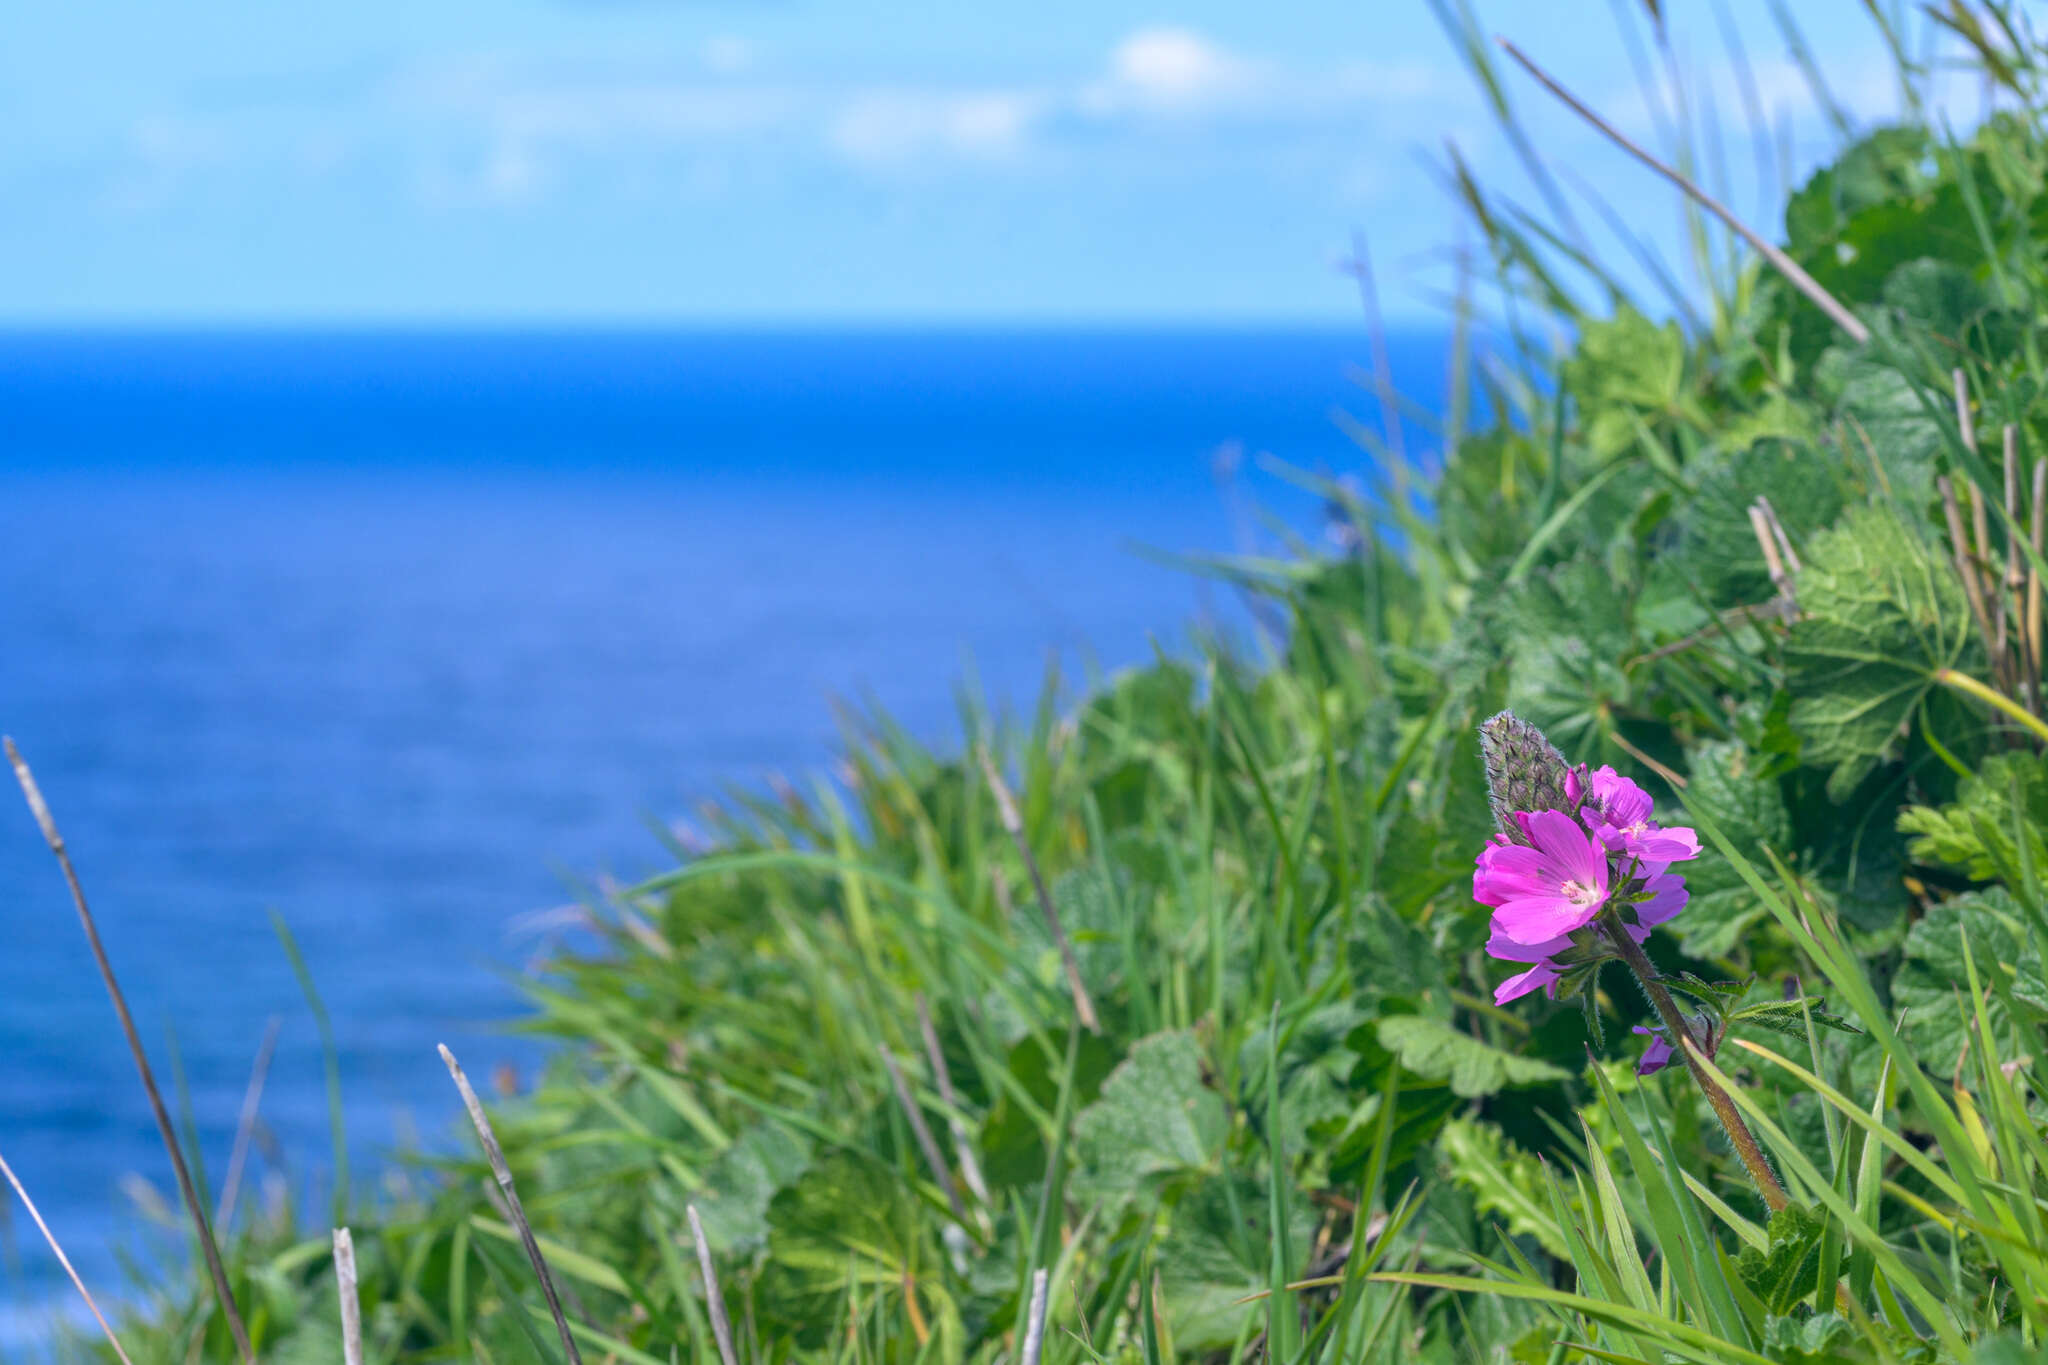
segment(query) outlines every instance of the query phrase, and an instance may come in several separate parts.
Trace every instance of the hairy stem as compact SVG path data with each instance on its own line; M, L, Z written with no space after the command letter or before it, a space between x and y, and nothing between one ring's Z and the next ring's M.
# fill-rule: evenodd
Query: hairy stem
M1681 1041L1693 1036L1682 1014L1642 947L1633 940L1626 929L1610 921L1605 926L1611 942L1637 977L1671 1035L1674 1047L1685 1059L1688 1070L1714 1110L1770 1212L1775 1213L1789 1202L1788 1195L1769 1165L1758 1142L1723 1088L1703 1071L1693 1055Z

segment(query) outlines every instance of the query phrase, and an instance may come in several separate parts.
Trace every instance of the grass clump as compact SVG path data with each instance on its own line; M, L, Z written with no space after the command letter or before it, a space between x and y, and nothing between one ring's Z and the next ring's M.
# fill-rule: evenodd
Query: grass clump
M1957 2L1926 17L1996 92L1996 111L1965 136L1923 118L1861 135L1791 194L1778 244L1798 278L1743 250L1713 218L1695 223L1707 295L1658 323L1557 210L1535 215L1449 165L1492 268L1460 306L1496 343L1469 353L1430 479L1381 459L1370 497L1293 469L1352 525L1342 556L1205 562L1285 622L1262 663L1218 648L1117 676L1065 715L1048 699L1024 725L967 713L964 753L934 753L874 717L853 724L839 781L728 805L709 848L592 911L601 949L555 962L529 1025L562 1043L546 1080L492 1117L507 1169L454 1164L415 1198L352 1211L365 1360L1038 1361L2014 1362L2038 1358L2048 1326L2046 763L2041 676L2048 218L2041 50L2016 9ZM1499 828L1477 731L1509 709L1566 764L1615 768L1699 837L1684 904L1630 961L1660 1006L1595 962L1560 960L1560 990L1501 1003L1473 862ZM262 1360L331 1359L341 1338L329 1231L258 1218L230 1228L226 1274ZM234 1347L212 1294L171 1285L118 1328L135 1360L226 1359ZM1686 1064L1639 1076L1637 1027L1659 1024ZM1443 9L1490 90L1506 83L1463 10ZM1534 316L1572 337L1554 354L1519 326ZM1929 87L1898 41L1910 112ZM1493 417L1467 430L1466 394Z

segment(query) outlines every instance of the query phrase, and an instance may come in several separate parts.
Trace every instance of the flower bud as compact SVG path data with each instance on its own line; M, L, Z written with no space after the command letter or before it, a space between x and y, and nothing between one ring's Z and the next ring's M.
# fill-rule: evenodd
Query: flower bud
M1530 841L1514 813L1555 810L1572 813L1579 804L1568 789L1569 764L1539 730L1505 709L1479 726L1481 753L1486 775L1491 806L1499 831L1512 842L1526 845Z

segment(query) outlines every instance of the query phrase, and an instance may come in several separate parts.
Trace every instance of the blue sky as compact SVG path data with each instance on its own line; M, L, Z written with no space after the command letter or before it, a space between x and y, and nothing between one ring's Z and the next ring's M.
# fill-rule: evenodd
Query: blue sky
M1065 320L1351 321L1357 294L1337 268L1355 229L1368 234L1392 317L1429 317L1459 220L1422 160L1454 137L1484 174L1523 194L1516 164L1423 0L1294 0L1290 3L958 0L380 0L284 5L268 0L70 0L12 7L0 56L0 323L590 320L703 322ZM1654 121L1606 5L1498 0L1479 6L1487 28L1510 35L1625 126L1654 137ZM1544 147L1661 242L1679 240L1669 198L1515 76L1509 87ZM1864 121L1897 107L1878 35L1859 0L1803 0L1796 6L1841 101ZM1737 109L1739 90L1711 0L1669 0L1674 51L1730 118L1730 191L1747 212L1768 216ZM1825 127L1760 2L1728 0L1763 100L1807 165L1829 145Z

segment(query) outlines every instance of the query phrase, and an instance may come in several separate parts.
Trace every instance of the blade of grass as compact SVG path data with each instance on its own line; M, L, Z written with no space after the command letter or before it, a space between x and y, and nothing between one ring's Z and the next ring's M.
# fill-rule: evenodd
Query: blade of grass
M229 1283L206 1211L199 1198L167 1108L61 834L33 776L11 738L0 739L37 824L64 877L92 953L139 1074L160 1135L172 1163L182 1198L193 1222L217 1300L245 1365L254 1365L255 1355Z
M738 1365L731 1328L713 1258L696 1205L692 1203L686 1207L687 1217L703 1283L706 1304L722 1365Z
M1750 245L1798 290L1830 317L1848 336L1860 343L1870 340L1869 328L1786 253L1767 240L1680 173L1632 141L1599 116L1506 39L1498 41L1510 56L1556 97L1628 153L1672 183Z
M59 1242L51 1231L33 1200L4 1157L0 1155L0 1175L4 1177L24 1206L35 1225L98 1325L114 1353L124 1365L134 1365Z
M511 1215L533 1270L542 1287L570 1365L581 1365L581 1356L562 1310L553 1277L518 1198L513 1177L486 1113L455 1056L444 1044L438 1050L457 1087L485 1154L507 1209Z
M360 1300L356 1262L351 1231L345 1227L333 1229L332 1238L333 1256L342 1335L344 1365L363 1365L364 1360Z

